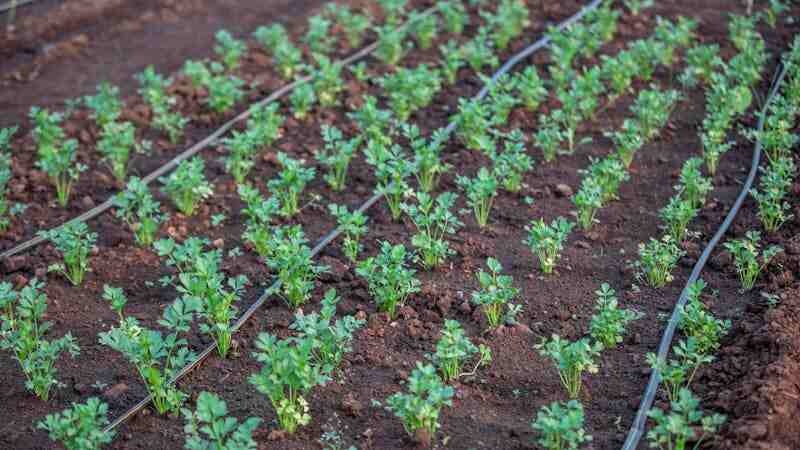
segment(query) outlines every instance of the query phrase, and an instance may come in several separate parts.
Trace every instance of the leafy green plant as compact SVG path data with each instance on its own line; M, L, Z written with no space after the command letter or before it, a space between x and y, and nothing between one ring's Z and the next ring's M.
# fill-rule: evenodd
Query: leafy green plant
M441 152L445 142L449 139L449 135L445 129L439 129L433 132L430 138L426 139L421 136L418 128L414 125L402 124L402 131L414 153L413 169L420 188L425 192L430 192L434 190L438 184L441 175L450 169L450 165L442 161L441 156Z
M378 0L378 3L385 16L386 23L390 26L397 26L401 21L406 9L408 1L406 0Z
M289 97L289 100L294 118L301 120L305 120L312 109L317 100L313 85L308 83L304 83L297 86Z
M457 123L456 134L462 141L467 148L474 150L485 150L489 148L492 141L490 133L494 122L490 115L490 109L486 104L477 99L467 99L459 98L458 112L455 117L455 122Z
M38 155L36 166L45 172L56 189L58 202L63 208L67 205L73 185L78 180L80 173L86 170L86 166L76 162L78 142L73 139L65 140L65 134L60 126L63 116L58 113L51 113L45 109L32 107L29 115L34 124L33 135L38 147L37 151Z
M479 77L484 84L489 87L487 100L492 116L492 120L498 124L506 123L511 112L521 101L515 96L515 85L512 79L506 73L500 76L494 82L488 77L479 73Z
M242 41L235 38L226 30L219 30L215 35L216 44L213 51L220 57L228 71L234 71L240 66L240 62L243 55L247 50L247 45Z
M227 403L215 394L204 391L198 395L195 412L187 408L181 409L186 423L184 430L186 437L185 449L193 450L222 449L231 450L254 450L258 447L251 435L261 422L261 418L251 417L240 423L237 419L228 416Z
M494 163L494 171L498 179L506 190L510 192L519 192L522 187L522 179L524 174L533 168L533 160L526 154L522 133L518 130L514 130L506 136L504 143L504 150L500 153L495 153L491 155Z
M311 420L308 404L304 397L313 388L326 382L329 378L320 365L316 364L313 354L314 340L291 338L279 340L273 335L266 333L260 333L255 343L257 351L253 353L254 359L263 364L259 372L250 375L249 381L260 392L267 395L276 411L280 428L289 433L294 433L299 426L307 425Z
M119 89L107 82L101 82L97 87L97 93L93 96L87 96L83 98L83 103L92 111L91 116L100 129L104 129L107 125L116 121L121 114L123 104L119 97Z
M416 196L418 204L403 203L399 206L406 213L417 228L417 233L412 236L412 244L420 254L419 258L424 268L430 269L440 265L454 252L449 246L446 236L454 233L464 224L450 211L458 195L448 192L443 193L434 199L432 195L421 191Z
M332 22L323 16L315 15L308 18L308 29L302 41L307 45L312 53L319 54L326 54L330 53L334 45L335 41L331 31Z
M165 309L163 318L157 322L168 330L168 335L163 335L160 331L148 329L140 326L136 318L124 315L123 311L127 299L122 289L104 286L103 298L111 303L112 307L119 317L119 324L108 331L99 333L100 343L120 352L137 370L152 398L153 404L159 414L178 411L188 395L180 390L172 383L173 379L184 366L195 358L195 354L190 351L186 339L179 337L181 333L188 333L195 313L199 306L195 302L179 298Z
M458 46L457 42L453 40L449 40L447 43L439 46L441 57L441 65L440 69L447 84L452 85L456 83L459 71L465 64L464 56Z
M439 12L442 16L444 29L448 33L459 35L463 33L465 28L470 22L469 14L463 4L462 0L447 0L436 3Z
M631 107L631 111L635 114L642 137L646 141L651 140L659 134L659 130L665 125L676 103L680 98L680 94L676 91L672 90L664 91L654 89L641 91L635 102Z
M608 82L610 93L608 102L613 103L623 95L630 91L633 81L639 74L639 65L637 60L632 52L626 50L619 52L615 57L602 56L603 63L601 67L601 75L604 81Z
M340 6L332 3L328 5L328 10L335 19L337 24L341 27L345 34L348 43L351 48L356 48L362 46L364 34L371 28L371 20L369 15L356 13L352 12L350 8L346 6Z
M703 146L703 157L706 163L706 166L709 172L712 176L716 174L717 169L720 158L731 149L734 143L733 141L723 142L719 142L712 138L708 134L704 133L701 135L701 139Z
M211 79L207 85L208 93L207 103L213 112L220 113L228 112L237 103L245 96L243 89L244 83L241 79L234 76L227 76L223 74L219 74Z
M367 143L374 143L384 146L388 146L392 144L392 140L391 136L393 131L392 115L391 111L379 109L376 97L365 95L363 105L357 110L351 113L348 113L348 117L354 121L361 132L365 135Z
M629 175L623 163L614 156L611 156L600 160L596 160L590 157L591 164L588 169L579 171L584 175L593 179L600 187L602 194L601 202L605 203L618 198L617 193L622 182L629 180Z
M534 136L535 143L542 151L544 159L547 163L553 161L561 150L561 142L566 138L558 125L545 116L540 116L540 122L542 125L538 130Z
M98 150L102 154L104 159L110 166L114 177L120 182L124 182L127 174L127 168L128 162L131 152L135 150L141 151L145 148L136 142L135 133L135 128L131 122L112 122L105 125L102 131L102 136L97 145Z
M413 435L424 445L429 445L440 426L439 417L441 408L452 404L451 398L454 394L454 389L450 386L445 385L437 374L434 366L417 362L416 368L411 372L408 381L408 393L396 393L386 399L387 408L391 411L402 421L406 432Z
M789 203L784 200L793 182L795 167L792 159L784 157L773 161L764 172L761 178L761 190L751 189L750 193L756 201L758 208L757 214L767 232L774 232L784 223L794 216L788 213L790 209Z
M367 162L375 168L375 175L378 180L376 191L384 196L390 211L393 220L398 220L402 212L400 206L403 199L409 192L410 188L407 180L414 168L413 164L407 160L400 146L393 144L389 148L370 140L366 149Z
M353 262L357 262L358 256L362 249L360 241L367 231L366 223L367 219L365 215L358 210L351 212L344 206L333 204L329 204L330 213L337 218L337 226L344 235L343 246L343 251L348 258Z
M564 243L575 225L562 217L558 217L549 225L545 223L544 218L537 221L532 221L525 229L528 233L528 238L522 242L528 245L537 256L539 260L541 269L543 273L552 273L553 269L561 257L561 253Z
M703 162L702 158L694 157L686 160L681 170L679 178L680 185L675 187L685 199L695 208L699 208L704 205L706 196L713 188L712 181L708 178L703 176L701 169Z
M536 67L530 66L523 71L515 74L512 79L512 83L516 93L520 96L522 102L527 109L532 112L537 110L542 100L546 97L547 91L544 85L544 81L540 78Z
M275 215L277 215L280 208L278 200L274 197L266 199L262 196L258 189L249 185L239 185L237 189L239 196L246 206L241 210L246 219L246 227L242 237L247 242L252 244L258 254L263 257L267 257L271 252L270 244L273 235L270 224Z
M299 197L308 183L314 179L316 172L315 168L303 166L304 161L290 158L284 152L279 152L277 155L278 162L283 167L277 178L272 179L267 183L267 187L279 200L281 206L280 213L286 217L292 217L300 211L299 202Z
M339 95L344 89L344 83L341 76L343 66L341 62L332 60L326 56L319 54L313 54L317 68L313 82L314 90L321 107L328 108L335 106Z
M180 212L187 216L191 216L195 211L201 201L213 194L212 188L210 184L206 179L204 174L205 164L204 160L198 156L191 159L182 161L171 175L159 178L159 181L163 184L162 191L170 197Z
M641 148L644 142L638 121L630 119L625 119L619 130L611 132L605 132L604 135L611 139L616 149L616 155L625 168L629 168L637 151Z
M296 309L309 300L317 275L328 270L326 266L314 265L311 250L307 245L307 241L300 225L290 226L285 232L274 232L271 242L269 246L270 250L267 258L267 264L273 271L277 272L278 279L282 282L282 292L289 306Z
M674 242L678 243L682 242L686 235L689 223L697 216L698 209L694 207L690 201L681 197L680 194L672 197L666 206L660 210L659 216L664 222L664 227Z
M774 245L766 248L760 252L760 242L761 236L759 232L750 230L746 233L744 238L733 240L725 243L724 246L734 257L734 261L743 289L748 290L752 289L757 279L761 272L769 263L774 256L783 251L781 247Z
M686 70L692 78L697 79L705 83L709 83L712 79L712 75L718 68L724 64L719 55L719 46L715 44L708 44L706 45L698 45L687 50L686 55L687 68Z
M427 65L421 64L414 69L399 68L393 73L385 75L377 80L378 84L385 90L389 98L389 106L400 121L407 121L411 114L420 109L427 107L441 87L441 79L437 69L429 69Z
M443 381L446 383L462 376L474 374L479 367L489 364L491 360L491 351L486 345L475 346L468 338L459 322L454 320L445 320L441 335L436 347L436 352L432 355L432 359L441 372ZM480 356L472 371L467 373L461 373L464 365L475 353Z
M355 137L346 141L342 132L337 127L322 124L322 136L325 143L324 148L315 152L315 156L319 162L329 168L329 173L324 175L325 181L330 185L333 190L339 191L345 188L347 173L350 161L362 142L361 137Z
M105 432L103 428L108 424L107 415L108 405L95 397L91 397L84 403L73 403L71 407L57 413L49 414L37 424L37 428L47 431L51 440L61 442L67 450L98 450L105 444L111 443L116 432L112 431Z
M596 179L592 177L585 177L578 192L572 197L572 201L577 209L577 222L585 232L590 230L594 223L597 221L595 217L597 212L603 205L602 201L603 195L603 189Z
M335 289L328 289L322 301L322 307L319 313L304 314L300 312L295 313L295 322L290 325L291 329L297 331L303 340L310 340L312 344L312 354L317 364L322 367L323 373L333 373L339 366L345 354L352 350L351 345L353 338L353 333L364 325L365 321L348 315L333 321L339 299Z
M660 288L672 281L673 277L671 273L678 261L685 253L676 243L672 236L666 235L660 240L652 238L646 243L639 243L639 260L638 264L641 268L647 282L651 286L655 288Z
M193 88L197 89L210 84L213 76L212 72L205 62L199 61L187 60L184 64L182 71L190 80ZM222 71L222 65L216 66Z
M409 14L408 21L410 25L410 32L414 37L418 45L422 49L426 49L430 48L438 33L439 20L437 15L433 14L429 14L425 15L417 11L413 11Z
M43 290L44 284L34 278L18 292L14 291L12 285L7 282L0 283L0 349L12 352L26 378L25 387L43 400L48 400L51 388L63 386L56 378L55 362L64 351L68 351L73 358L78 355L80 350L75 339L68 332L61 338L49 341L45 339L52 323L43 321L47 307L47 297Z
M258 27L253 34L253 36L267 53L271 54L281 76L285 79L292 79L299 70L302 64L302 51L293 45L284 26L280 24L274 24L267 27L263 26Z
M638 16L642 11L644 9L649 8L653 6L653 0L624 0L625 5L631 12L634 16Z
M478 226L481 228L487 226L493 202L497 194L498 181L495 174L483 167L479 171L475 178L470 178L459 175L456 180L458 185L465 191L468 203L473 209Z
M88 258L92 247L96 241L97 234L89 231L88 226L82 222L68 222L62 226L51 230L41 230L38 235L52 242L58 251L62 253L63 263L54 264L48 267L48 271L59 272L73 284L77 286L81 284L89 267Z
M477 73L481 73L484 67L487 66L492 69L499 65L499 60L495 52L492 41L487 34L484 27L479 32L477 36L463 44L460 49L460 52L471 68Z
M592 436L587 434L583 427L584 421L584 411L582 405L576 400L571 400L566 403L556 401L548 405L543 406L537 414L536 420L531 424L532 428L540 432L542 436L537 442L547 450L567 450L578 449L580 445L592 441Z
M146 68L142 73L135 76L140 85L139 93L150 107L152 114L152 125L155 129L166 132L171 143L176 144L178 140L183 134L183 130L188 122L188 119L184 117L178 112L172 110L177 102L176 97L167 95L167 89L172 80L164 77L156 73L152 65Z
M398 64L410 48L411 44L405 42L407 35L407 30L403 28L397 28L387 21L387 24L376 29L378 36L377 46L374 53L377 58L382 62L390 66L394 66Z
M509 275L502 275L502 266L498 260L491 257L487 258L488 273L482 270L477 273L480 290L472 293L472 303L480 306L487 320L490 329L495 329L504 322L513 322L515 316L521 310L521 306L511 303L519 294L519 289L513 287L513 278Z
M21 207L19 206L10 206L7 196L7 190L8 184L12 177L12 165L11 156L9 151L11 138L17 131L18 127L12 127L8 128L0 128L0 232L6 231L11 224L11 217L15 215Z
M699 408L699 400L693 396L690 390L681 388L678 399L671 401L671 412L667 413L659 408L652 408L647 414L654 423L647 435L651 448L669 450L685 450L691 441L695 444L692 448L697 449L706 437L716 432L725 420L725 415L715 414L705 417Z
M613 348L622 342L626 327L628 323L642 316L634 311L619 308L619 305L616 293L607 283L603 283L598 291L594 291L597 298L595 306L596 312L591 318L590 329L590 334L593 339L607 349Z
M554 334L550 339L543 339L541 343L535 346L539 351L540 355L550 358L556 366L563 386L572 400L578 398L581 390L583 372L595 373L599 370L594 360L598 355L603 346L598 342L592 344L585 338L570 342Z
M730 321L717 319L707 310L701 299L702 292L706 284L701 278L689 286L687 302L680 310L680 317L679 328L686 336L694 339L699 353L711 355L716 352L720 345L722 337L727 333L731 326Z
M529 17L529 11L524 2L517 0L501 0L497 7L496 13L492 14L485 11L481 11L480 15L485 21L487 26L492 30L491 37L498 49L503 50L507 47L511 40L522 34L525 28L530 24Z
M376 302L379 310L388 313L391 318L395 318L398 306L402 306L410 295L419 291L421 283L415 278L416 270L407 267L409 256L405 246L401 244L394 245L382 240L380 251L376 256L367 258L358 265L356 273L366 279L369 290Z
M140 178L132 177L129 181L125 190L113 198L113 203L116 208L115 215L127 223L133 232L137 243L143 247L148 247L152 244L161 223L166 221L168 215L160 213L160 203L154 200L148 188Z

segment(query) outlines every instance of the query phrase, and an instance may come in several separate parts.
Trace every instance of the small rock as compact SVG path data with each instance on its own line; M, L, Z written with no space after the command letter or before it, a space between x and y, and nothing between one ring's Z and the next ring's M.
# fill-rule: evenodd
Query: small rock
M110 399L114 399L118 398L128 391L128 386L124 383L118 383L108 389L103 393L103 397Z
M560 197L569 197L573 195L573 191L571 187L566 184L560 183L556 185L555 186L555 191L557 196Z
M589 249L591 248L590 244L584 241L580 240L575 242L575 246L582 249Z
M224 246L224 239L220 238L218 239L217 239L212 242L212 246L218 249L222 249Z
M359 417L363 409L363 406L361 402L355 399L352 393L347 393L342 402L342 411L349 415L353 417Z
M81 205L86 209L90 209L94 207L95 203L91 196L87 196L89 195L83 197L81 201Z
M270 432L267 439L270 441L275 441L284 440L286 437L287 433L285 430L275 429Z

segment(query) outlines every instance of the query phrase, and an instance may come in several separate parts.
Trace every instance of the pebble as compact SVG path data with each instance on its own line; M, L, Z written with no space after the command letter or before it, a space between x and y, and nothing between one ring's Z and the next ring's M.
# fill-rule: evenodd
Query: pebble
M574 191L573 190L569 185L561 183L555 185L555 191L558 197L568 197L572 196Z

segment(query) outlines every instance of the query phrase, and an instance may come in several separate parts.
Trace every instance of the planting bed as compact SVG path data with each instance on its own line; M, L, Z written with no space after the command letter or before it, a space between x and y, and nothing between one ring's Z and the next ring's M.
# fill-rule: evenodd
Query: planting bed
M453 406L443 408L437 440L439 448L539 449L531 423L540 407L566 398L554 366L533 347L552 333L574 341L588 333L598 287L605 282L617 291L622 305L644 315L629 325L624 342L598 356L599 373L584 375L581 397L593 449L621 448L651 372L644 355L656 350L669 314L704 246L729 210L749 169L753 144L742 138L722 157L709 199L689 228L697 234L683 244L686 251L667 286L656 290L636 279L637 245L661 234L658 212L672 196L683 161L702 152L697 132L706 113L704 86L685 90L660 137L639 149L617 199L601 209L591 231L573 230L553 274L542 274L525 240L529 221L569 216L590 157L603 158L615 150L603 131L619 129L638 93L650 84L636 80L633 91L604 108L578 130L593 140L547 163L533 143L539 115L515 108L503 130L521 129L527 138L527 151L536 161L519 193L498 192L487 228L479 228L454 177L474 174L491 160L451 138L442 155L452 167L436 190L458 192L464 227L449 240L456 254L434 271L417 270L421 286L393 320L377 310L364 280L341 250L341 238L324 248L317 260L327 266L303 312L316 311L325 291L334 287L342 298L336 312L366 319L334 380L307 395L313 421L290 436L279 431L270 401L247 381L262 366L251 357L258 332L289 336L293 312L275 295L235 335L230 358L211 357L178 384L193 402L201 390L220 394L232 416L264 418L254 435L261 449L321 449L318 439L333 422L347 443L361 449L415 448L395 415L374 403L402 390L416 362L433 352L445 319L458 319L474 342L492 348L492 364L454 383ZM145 176L235 115L213 115L200 103L205 94L192 88L187 77L178 74L172 87L182 114L190 119L184 145L175 146L149 127L149 110L136 93L132 75L152 63L163 73L177 71L186 59L212 56L213 32L224 27L237 36L249 36L257 25L283 22L296 43L305 31L305 18L321 11L322 2L230 2L224 9L204 1L175 4L166 0L146 2L157 18L123 8L99 9L103 16L62 20L53 32L46 26L59 8L46 2L18 17L35 31L0 45L0 70L11 75L2 81L0 126L21 125L12 145L14 177L9 188L10 199L30 205L0 237L0 249L11 247L102 202L120 189L94 150L99 131L86 110L78 109L64 124L67 135L79 139L78 160L87 165L66 209L58 206L45 174L35 169L36 147L26 115L31 105L56 107L66 99L89 93L104 79L119 85L126 101L123 117L134 122L153 143L152 153L134 157L129 173ZM61 257L49 242L3 260L3 279L21 287L35 277L45 281L52 337L71 332L82 349L79 357L58 360L58 377L64 384L44 403L25 389L24 377L9 352L1 353L0 448L55 448L45 432L34 427L40 418L96 395L109 404L109 418L117 417L148 394L132 366L123 356L98 342L98 334L117 324L117 315L102 298L104 284L122 288L129 297L126 313L152 328L178 293L158 279L174 273L154 251L137 246L129 229L110 212L87 223L99 235L85 282L77 287L45 269ZM720 448L798 448L796 414L800 401L800 387L793 381L800 373L800 346L796 328L800 298L795 278L800 268L799 182L793 187L795 218L766 239L787 249L752 291L742 293L729 253L717 249L702 277L717 294L708 303L713 314L734 323L714 363L701 369L696 390L705 409L729 415L729 422L707 445ZM214 193L191 218L180 215L153 182L152 193L172 215L158 237L206 237L225 252L223 272L251 279L239 308L243 312L273 280L266 266L242 239L245 220L234 180L224 169L225 148L217 144L202 152ZM381 97L381 87L358 81L345 69L344 107L314 110L304 122L294 119L284 100L280 111L287 117L281 138L261 155L248 179L261 189L278 173L277 151L316 165L313 151L324 145L319 132L321 124L337 125L348 137L359 132L346 113L360 106L365 93ZM592 57L579 60L587 67L600 63L599 54L614 55L630 41L650 37L658 16L672 20L684 15L699 21L696 34L702 43L719 43L723 60L736 54L728 38L728 13L744 14L744 6L725 0L669 0L633 16L623 8L616 36ZM356 208L372 195L377 179L361 154L351 162L346 190L333 192L322 179L322 165L302 197L302 213L282 223L299 223L312 243L337 225L327 208L331 202ZM486 268L486 257L496 257L520 291L518 323L485 333L485 319L469 301L478 284L475 273ZM159 416L146 408L121 425L111 448L183 448L183 417ZM424 135L447 126L460 98L474 96L483 85L471 69L463 68L454 86L444 86L430 106L411 115ZM528 1L531 25L498 56L502 63L582 7L582 1ZM378 254L380 241L410 245L415 228L406 216L394 222L383 199L366 212L369 219L362 257ZM256 87L234 108L237 112L285 84L253 40L237 76ZM758 27L771 54L755 96L765 97L780 53L786 51L799 27L779 19L777 28ZM50 60L26 54L43 39L70 41L76 23L89 41L77 54L64 53ZM413 49L399 64L405 67L437 63L437 46L453 37L442 33L431 50ZM752 200L748 200L728 234L734 238L760 226ZM683 89L675 80L684 63L669 71L660 66L652 80L663 88ZM545 49L517 66L535 65L544 77L550 59ZM189 346L198 352L213 341L194 328ZM780 305L766 312L761 290L781 295ZM391 70L370 56L366 60L373 78ZM480 20L473 7L465 37L474 35ZM755 127L754 104L736 125ZM106 27L98 20L108 15L133 27ZM380 11L371 2L354 0L341 3ZM558 107L553 96L538 111L544 114ZM334 56L344 58L355 51L339 44ZM226 214L223 224L213 224L212 215ZM412 1L418 11L432 2ZM800 9L793 7L784 16L796 16ZM227 256L237 246L243 254ZM667 406L661 395L655 405Z

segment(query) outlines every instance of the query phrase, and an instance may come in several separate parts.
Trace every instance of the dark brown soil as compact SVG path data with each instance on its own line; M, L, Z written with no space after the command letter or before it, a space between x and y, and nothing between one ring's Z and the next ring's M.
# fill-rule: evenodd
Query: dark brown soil
M263 330L286 336L292 314L280 300L272 299L236 337L237 351L228 361L212 357L180 384L194 395L205 389L221 394L235 417L255 415L265 419L256 436L264 449L317 449L322 426L338 415L346 440L362 449L414 448L397 418L371 403L398 391L414 364L433 351L443 319L457 318L476 341L490 345L495 357L490 367L457 385L454 406L443 411L439 441L446 448L524 449L537 447L530 423L540 406L565 398L554 367L536 353L532 345L554 332L573 340L587 332L596 290L603 281L615 288L626 306L644 313L620 348L603 352L600 373L585 378L586 430L594 436L593 449L620 448L649 375L643 356L656 348L666 319L706 239L714 232L738 193L749 163L752 146L744 141L723 158L713 195L691 228L698 233L669 286L658 291L638 285L629 264L636 259L637 244L659 234L657 212L670 198L682 162L700 151L696 130L705 113L702 89L688 91L660 138L640 151L618 200L599 212L599 223L590 233L574 232L555 275L541 276L532 253L522 243L529 220L570 215L571 201L554 188L561 183L576 191L589 158L609 154L611 145L601 132L621 125L633 96L618 100L581 131L594 141L550 164L540 162L525 178L526 186L520 194L502 193L496 202L488 229L479 231L470 212L461 218L467 225L451 241L457 253L446 268L419 274L423 287L394 322L377 313L365 286L334 242L319 258L332 272L321 277L315 297L334 286L343 298L338 312L369 318L344 363L341 377L309 395L313 422L288 438L276 432L275 416L267 398L256 392L246 378L258 368L250 356L254 337ZM121 21L84 31L88 44L77 53L43 62L36 77L29 80L37 58L24 55L26 48L41 48L42 39L69 39L77 31L65 25L48 35L45 31L6 45L11 58L4 72L22 74L0 93L0 103L12 105L0 111L0 126L19 122L33 103L49 107L90 92L103 78L119 85L128 99L126 116L145 127L147 118L130 77L152 62L162 73L178 69L185 59L210 56L214 32L223 26L240 36L275 20L286 21L295 37L302 32L302 23L320 2L229 3L194 2L198 9L178 10L185 2L152 1L153 20L143 20L145 7L117 13ZM97 343L97 333L111 328L117 318L101 297L103 283L124 288L129 297L128 312L150 327L176 295L173 289L159 287L158 279L171 272L152 251L135 247L131 233L109 213L89 224L100 236L88 279L76 289L57 276L46 276L53 336L70 331L81 344L82 356L59 363L59 377L66 385L46 404L28 394L17 366L7 354L0 355L0 378L5 379L0 416L0 446L8 449L54 448L46 436L32 425L43 416L94 395L109 402L112 417L122 413L146 394L133 369L121 356ZM81 138L80 159L89 166L67 211L53 206L53 191L32 168L34 149L26 124L15 148L13 199L32 205L0 242L4 249L99 202L117 188L93 148L96 131L84 111L68 120L69 135ZM215 184L215 194L195 217L175 215L162 229L164 237L205 236L227 250L241 246L245 254L226 259L225 272L246 275L253 281L240 307L244 310L272 279L264 266L242 242L243 221L234 182L222 169L222 149L207 150L207 175ZM617 37L601 53L614 54L629 41L650 35L657 15L672 19L685 14L701 21L698 34L703 41L720 43L727 58L733 51L727 40L726 12L743 12L737 4L721 0L663 2L640 17L623 16ZM467 301L477 285L474 274L490 255L498 258L521 290L524 307L519 326L483 335L481 319ZM306 192L320 195L296 219L313 242L334 226L326 205L333 202L355 207L371 194L375 178L360 157L352 164L346 192L332 193L319 176ZM122 426L112 448L182 448L182 418L156 416L148 410ZM739 323L745 305L759 302L758 290L741 295L729 260L717 255L703 277L719 294L711 304L716 314ZM312 161L322 123L332 123L351 132L353 127L340 110L319 111L304 124L290 119L275 149ZM439 94L434 105L411 118L426 132L445 125L458 97L475 94L480 84L470 70L463 70L458 83ZM559 3L531 1L531 28L501 56L501 60L539 37L547 24L567 17L581 6L576 0ZM383 203L369 211L370 225L365 255L376 253L380 239L410 245L412 224L392 222ZM51 245L43 245L4 263L5 278L20 285L59 258ZM208 115L182 78L174 85L183 112L193 118L188 144L206 135L226 118ZM258 50L251 51L239 76L260 83L248 99L253 100L281 85ZM452 142L445 155L454 168L439 188L457 192L453 174L472 174L488 161ZM148 130L142 134L156 143L153 154L133 161L134 173L147 173L179 151ZM774 55L785 49L797 25L762 30ZM272 150L248 177L262 187L278 171ZM793 332L787 311L785 322L778 319L770 355L794 353L797 345L781 350L781 332ZM531 135L537 115L515 110L508 125ZM346 104L357 104L363 92L378 94L380 89L349 80ZM732 236L757 226L751 203L731 231ZM435 51L415 51L401 63L408 66L437 60ZM743 349L749 361L772 362L756 344ZM713 402L718 389L709 383L707 406L727 411L730 403ZM211 226L210 216L224 211L228 218L222 226ZM541 53L531 60L543 74L548 57ZM197 334L189 342L197 351L209 342ZM31 13L31 24L49 20L48 12ZM141 24L137 32L120 26L126 19ZM656 79L666 87L670 73L659 71ZM375 60L368 60L375 73L386 72ZM744 392L756 391L761 383L752 381Z

